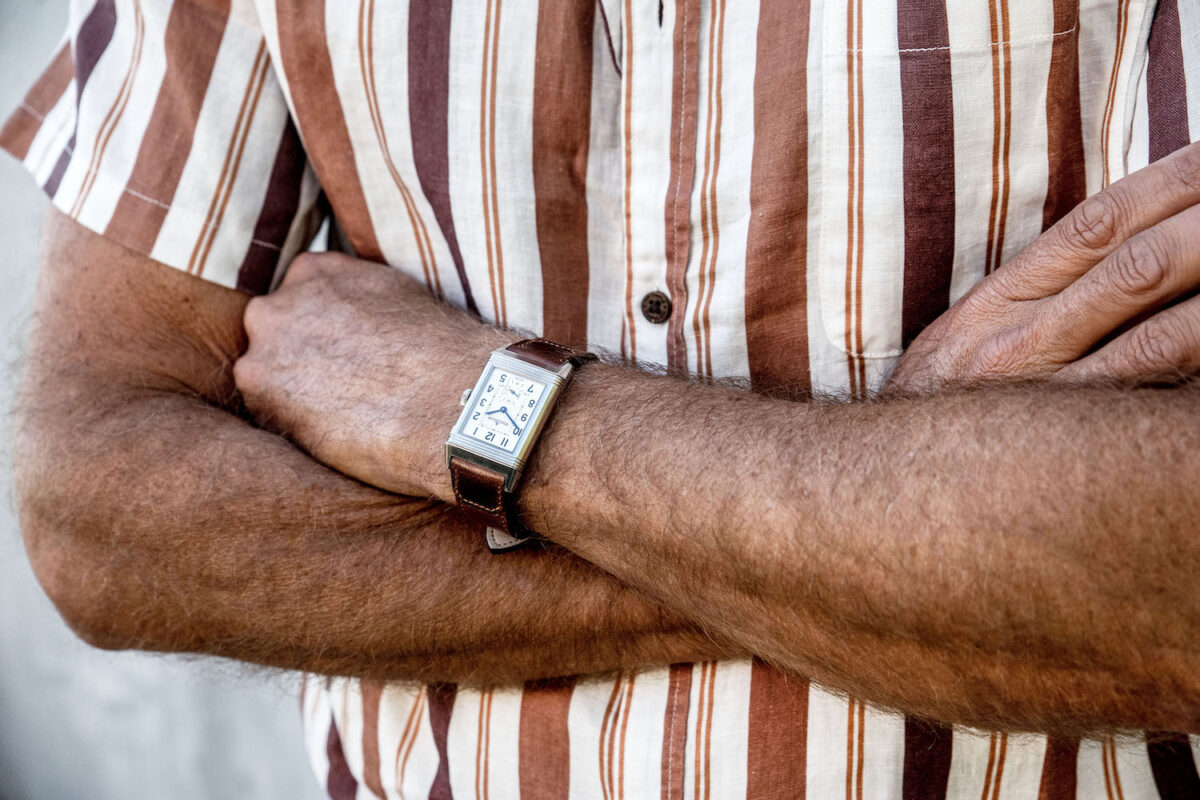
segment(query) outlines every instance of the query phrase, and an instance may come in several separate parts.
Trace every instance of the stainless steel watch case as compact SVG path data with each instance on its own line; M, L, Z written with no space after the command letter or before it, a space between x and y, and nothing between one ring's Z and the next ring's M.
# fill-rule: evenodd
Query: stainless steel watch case
M547 370L516 357L503 348L492 352L473 389L464 392L460 401L463 409L445 445L447 469L454 456L490 469L504 476L504 491L512 492L518 484L529 456L547 421L569 380L574 368L569 361L556 371ZM512 453L460 433L472 410L471 399L480 396L490 371L496 367L500 367L523 377L545 383L547 387L544 402L539 403L522 434L517 446Z

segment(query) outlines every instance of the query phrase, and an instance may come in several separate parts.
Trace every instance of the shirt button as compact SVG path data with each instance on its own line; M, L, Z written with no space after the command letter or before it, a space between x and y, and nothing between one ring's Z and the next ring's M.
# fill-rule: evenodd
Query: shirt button
M641 302L641 309L644 316L649 322L656 324L665 323L671 314L672 305L668 296L660 291L653 291L644 296Z

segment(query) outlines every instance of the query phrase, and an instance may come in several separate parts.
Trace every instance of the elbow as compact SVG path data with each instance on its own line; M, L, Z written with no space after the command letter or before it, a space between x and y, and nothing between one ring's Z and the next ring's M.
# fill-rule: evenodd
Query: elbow
M121 610L121 587L95 555L100 546L96 541L89 541L77 532L82 527L77 510L70 507L71 500L59 492L48 492L31 483L18 467L15 471L20 527L30 565L38 582L70 630L90 646L111 650L134 648L136 638Z

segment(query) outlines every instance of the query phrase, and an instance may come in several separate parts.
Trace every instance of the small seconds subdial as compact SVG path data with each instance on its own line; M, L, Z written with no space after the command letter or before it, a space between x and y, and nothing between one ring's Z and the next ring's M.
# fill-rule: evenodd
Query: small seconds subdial
M500 368L494 368L488 376L479 395L471 398L472 411L463 428L463 434L510 452L514 450L523 432L532 418L545 389L545 384L521 376Z

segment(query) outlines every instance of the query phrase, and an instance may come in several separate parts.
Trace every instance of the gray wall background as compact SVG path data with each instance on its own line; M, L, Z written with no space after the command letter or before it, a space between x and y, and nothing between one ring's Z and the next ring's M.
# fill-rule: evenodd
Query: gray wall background
M185 659L135 653L94 651L73 637L38 586L27 563L11 507L8 471L9 411L30 314L37 245L46 201L16 161L0 155L0 237L5 242L0 274L0 396L3 449L0 502L0 800L268 798L316 798L322 796L307 765L301 743L295 678L291 675L255 673L246 667L208 659ZM0 116L7 116L48 60L65 24L67 0L0 0Z

